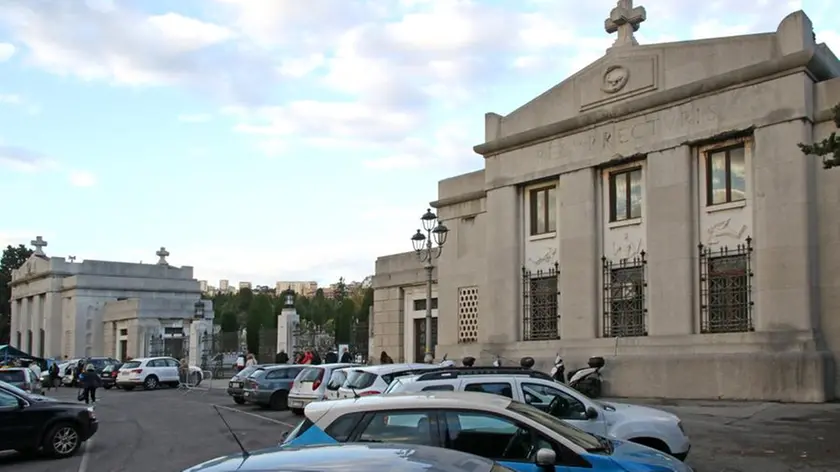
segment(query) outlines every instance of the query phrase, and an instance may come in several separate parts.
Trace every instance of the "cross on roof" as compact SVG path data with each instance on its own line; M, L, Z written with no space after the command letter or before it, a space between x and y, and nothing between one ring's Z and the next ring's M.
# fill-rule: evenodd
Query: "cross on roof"
M45 240L43 240L42 236L37 236L36 239L31 241L31 245L35 247L34 253L32 254L39 256L45 256L43 248L49 245Z
M639 29L640 24L646 20L646 11L644 7L633 7L633 0L619 0L616 7L611 11L609 17L605 21L605 31L610 34L617 32L618 35L612 47L638 45L633 33Z
M156 254L159 258L158 265L169 265L166 259L170 254L166 249L165 247L161 247L159 251L156 252Z

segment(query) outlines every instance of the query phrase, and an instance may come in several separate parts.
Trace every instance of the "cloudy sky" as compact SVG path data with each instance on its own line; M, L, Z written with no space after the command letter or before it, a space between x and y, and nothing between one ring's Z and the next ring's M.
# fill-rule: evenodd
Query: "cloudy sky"
M375 256L410 250L409 238L442 178L484 166L470 148L482 140L484 112L507 113L601 56L612 40L603 30L604 19L616 1L519 0L1 0L0 9L0 181L3 213L0 244L26 243L40 234L49 242L48 255L154 263L157 248L167 246L173 265L194 265L198 278L273 284L274 280L307 279L330 282L342 275L355 280L373 272ZM648 19L637 36L642 44L772 31L785 15L802 7L814 22L818 38L840 53L840 34L828 11L829 0L790 1L786 0L726 1L646 0Z

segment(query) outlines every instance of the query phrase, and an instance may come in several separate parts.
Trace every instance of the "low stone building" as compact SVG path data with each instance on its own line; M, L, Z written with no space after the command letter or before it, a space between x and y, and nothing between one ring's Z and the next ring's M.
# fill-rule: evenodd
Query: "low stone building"
M157 253L159 260L157 264L149 264L86 260L82 262L69 261L61 257L48 257L42 249L48 244L39 237L32 242L37 250L20 268L12 272L11 289L11 345L39 357L56 357L109 356L122 359L156 354L190 358L192 362L198 362L202 348L200 344L205 331L212 332L214 315L211 301L201 299L199 282L193 278L193 267L173 267L165 260L169 253L162 247Z
M810 19L801 11L787 16L774 32L726 38L639 46L632 34L645 18L643 9L623 10L622 1L607 21L607 31L619 33L615 44L603 57L506 116L486 114L486 140L474 150L485 157L485 169L441 181L435 208L451 234L438 264L440 331L436 353L452 356L471 355L488 364L494 354L516 362L522 355L534 356L545 370L559 351L573 369L595 354L607 358L605 394L617 396L750 399L821 402L840 395L840 377L835 369L840 353L840 272L839 231L840 174L822 170L819 159L804 157L796 144L819 141L833 130L829 109L840 101L840 62L825 44L816 44ZM391 324L381 345L390 345L406 324L395 294L416 284L411 271L389 261L408 256L397 255L378 259L375 322Z

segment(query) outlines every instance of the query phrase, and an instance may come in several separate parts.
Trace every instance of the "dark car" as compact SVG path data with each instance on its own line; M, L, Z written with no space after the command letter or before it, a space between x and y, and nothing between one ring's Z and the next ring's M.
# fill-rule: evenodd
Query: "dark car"
M75 454L83 443L96 433L98 425L94 409L79 403L64 402L43 396L30 394L7 383L0 381L0 450L16 450L23 453L43 452L53 457L62 458Z
M242 404L246 403L244 396L245 381L250 375L258 370L273 366L275 364L261 364L263 365L248 366L231 377L227 390L227 394L231 396L236 404Z
M109 364L104 367L100 373L100 377L102 381L102 387L108 390L116 386L116 380L120 369L123 364L118 362L117 364Z
M393 471L408 472L513 472L512 470L488 459L448 449L417 445L379 444L349 444L334 446L307 446L298 448L268 449L248 454L235 454L214 459L186 470L185 472L257 472L272 471L323 472Z
M258 368L246 379L243 397L246 402L274 410L287 410L289 392L296 377L307 365L277 365L272 367Z

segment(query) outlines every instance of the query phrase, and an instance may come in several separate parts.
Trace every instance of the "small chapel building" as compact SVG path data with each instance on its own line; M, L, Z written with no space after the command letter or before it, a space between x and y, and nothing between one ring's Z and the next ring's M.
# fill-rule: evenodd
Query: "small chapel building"
M38 357L73 358L93 356L107 356L120 359L159 355L187 358L194 363L200 362L205 332L213 334L213 301L202 299L199 283L193 276L193 267L173 267L166 261L170 253L163 247L156 254L160 260L155 264L132 263L88 260L76 263L75 258L48 257L44 250L48 243L40 236L31 242L35 249L33 255L18 269L13 271L11 281L11 345Z
M601 58L508 115L486 114L484 142L473 149L485 158L485 169L440 181L434 208L451 233L436 266L436 355L452 359L469 354L487 365L496 354L514 364L524 355L536 357L539 368L547 370L558 352L570 368L582 367L590 356L606 357L604 394L612 396L766 400L820 402L840 397L840 184L838 171L825 171L817 158L804 156L796 144L820 141L834 130L830 109L840 102L840 61L825 44L817 44L810 19L800 10L784 18L774 32L705 40L639 45L633 33L645 19L645 10L622 0L606 21L606 31L619 33L614 45ZM406 313L416 290L423 288L423 269L414 254L397 254L376 260L373 346L410 362L418 340L405 338L414 325Z

